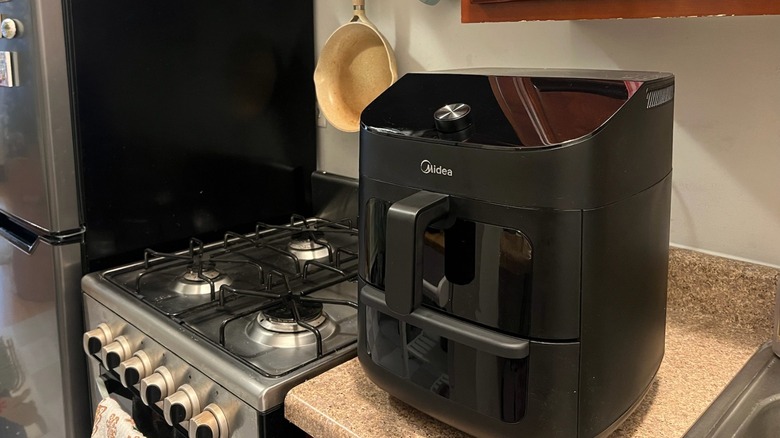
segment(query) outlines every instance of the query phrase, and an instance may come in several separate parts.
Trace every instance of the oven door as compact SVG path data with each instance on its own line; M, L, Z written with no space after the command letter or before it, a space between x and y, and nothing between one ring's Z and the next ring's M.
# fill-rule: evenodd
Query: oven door
M187 432L180 427L173 427L167 424L162 413L158 408L145 405L137 392L123 386L116 374L107 370L100 364L90 360L91 376L95 376L91 379L91 391L94 408L103 398L110 397L117 401L124 411L130 415L135 423L136 427L144 436L166 438L188 438Z

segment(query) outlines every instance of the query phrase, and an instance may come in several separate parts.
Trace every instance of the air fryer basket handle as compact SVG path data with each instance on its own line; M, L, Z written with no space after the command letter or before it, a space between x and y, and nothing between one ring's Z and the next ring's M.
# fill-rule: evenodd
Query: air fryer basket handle
M422 272L420 268L422 263L423 233L431 223L447 215L449 211L449 196L425 191L420 191L393 204L387 214L385 294L388 307L398 314L407 315L420 306L422 299Z
M522 359L530 355L530 344L528 340L514 337L490 330L468 322L445 315L425 307L421 307L410 314L402 316L394 314L387 304L380 291L369 285L365 285L360 291L359 301L369 307L417 327L425 331L445 338L486 353L509 359Z

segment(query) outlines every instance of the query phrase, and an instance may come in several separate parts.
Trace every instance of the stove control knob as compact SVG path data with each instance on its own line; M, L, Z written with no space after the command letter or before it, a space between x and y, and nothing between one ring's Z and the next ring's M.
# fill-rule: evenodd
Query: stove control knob
M105 369L112 370L120 365L120 363L132 356L133 352L138 348L139 343L131 340L124 336L119 336L112 342L105 346L101 350L101 355Z
M104 346L113 341L113 334L111 329L106 323L101 323L94 329L83 334L83 350L89 355L94 355L99 353Z
M190 419L195 413L200 412L200 405L199 398L195 390L188 384L184 384L174 393L165 398L163 402L163 409L165 420L170 426L174 426L182 422Z
M117 368L117 372L123 385L126 387L130 387L139 383L141 379L152 373L153 369L153 361L145 351L141 350L135 352L132 357L120 363Z
M226 415L218 405L212 403L205 407L204 411L193 417L190 422L189 431L189 436L197 438L224 438L229 437L228 421Z
M5 18L0 23L0 35L4 38L8 39L12 39L20 35L22 30L22 25L18 20L11 18Z
M151 375L142 379L140 385L140 391L142 400L145 404L150 406L162 400L170 394L175 389L175 382L174 377L167 367L161 366L156 369Z

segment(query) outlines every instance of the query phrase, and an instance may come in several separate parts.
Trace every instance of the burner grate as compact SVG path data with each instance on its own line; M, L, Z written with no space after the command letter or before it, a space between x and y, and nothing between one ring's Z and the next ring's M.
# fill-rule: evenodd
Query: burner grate
M225 334L227 325L250 315L278 308L286 308L295 323L312 333L316 339L316 358L323 357L323 344L320 330L307 322L309 318L302 315L302 311L312 304L330 304L348 306L357 309L358 305L355 301L305 297L290 290L282 294L276 294L263 291L234 289L228 286L221 286L220 295L223 299L226 294L234 294L238 296L258 296L273 299L259 306L226 318L221 322L219 332L219 344L225 348Z
M103 273L106 277L158 312L193 331L240 361L268 377L279 377L324 357L344 345L355 328L349 315L357 309L356 296L339 292L315 293L322 290L340 290L342 283L354 280L357 274L357 232L349 221L334 222L316 218L308 219L293 215L289 224L274 226L259 222L252 233L246 234L227 232L222 240L206 245L198 239L191 239L187 250L175 253L165 253L146 248L143 262ZM267 319L284 319L285 340L261 345L256 353L242 337L250 338L242 323L255 320L251 316L265 311ZM322 252L316 257L303 257L290 250L290 241L309 241ZM289 351L274 353L265 349L277 346L288 351L287 338L291 346L303 341L294 341L295 332L305 338L305 348L295 348L296 354ZM197 292L183 293L171 284L185 282ZM347 323L349 328L345 333L333 323ZM313 307L322 312L320 319L312 318ZM293 355L300 363L292 366L288 361ZM329 322L321 324L323 316ZM323 304L330 310L322 311ZM260 350L264 360L260 362Z
M279 307L271 308L261 312L272 322L285 323L296 322L295 317L290 306L286 306L280 305ZM318 303L315 304L302 302L297 306L300 319L307 323L316 320L322 316L323 306Z
M176 278L179 283L183 281L190 283L190 286L198 284L207 286L211 302L217 298L217 288L225 284L224 274L216 268L216 257L225 253L211 254L204 252L204 243L198 239L192 237L189 244L189 250L184 254L175 254L158 252L148 248L144 252L143 271L136 276L135 285L135 293L143 296L143 282L148 276L173 268L164 262L174 262L174 266L180 266L185 269ZM257 278L260 284L265 283L265 270L260 264L252 260L236 259L222 257L217 260L222 264L231 264L248 266L256 270ZM178 316L178 313L167 313L168 316ZM177 290L178 285L172 288ZM177 296L171 295L169 299ZM180 295L188 295L186 292ZM185 289L186 285L180 288Z
M307 219L294 214L289 225L274 226L262 223L257 223L254 234L244 235L230 231L226 232L220 248L207 252L202 241L195 238L190 239L189 248L185 253L164 253L149 249L144 250L143 271L136 276L135 293L143 296L143 283L147 277L164 270L171 269L172 264L181 264L184 270L177 278L185 278L191 283L200 283L205 286L212 301L218 300L218 288L231 282L229 281L216 281L222 277L222 273L215 268L215 264L241 264L252 266L257 272L257 284L264 290L273 290L283 283L286 290L290 288L290 283L300 280L309 280L312 275L318 272L328 271L337 276L337 281L348 279L355 274L345 272L341 267L346 263L355 261L358 256L356 251L344 246L335 247L321 236L327 233L346 233L356 237L358 231L351 227L351 221L335 222L317 218ZM290 250L288 242L302 239L305 234L311 243L327 250L327 256L303 260ZM273 252L287 261L280 266L265 258L258 259L245 253L247 248ZM313 288L323 287L332 283L326 280L319 284L300 283L298 293L305 294ZM271 271L266 278L266 267ZM177 316L180 311L169 315ZM228 258L233 254L238 258Z

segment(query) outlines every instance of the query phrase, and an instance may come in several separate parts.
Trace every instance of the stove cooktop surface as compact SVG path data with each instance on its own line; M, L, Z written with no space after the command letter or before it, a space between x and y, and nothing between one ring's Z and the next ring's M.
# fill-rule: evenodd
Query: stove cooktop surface
M206 245L193 238L188 250L169 254L146 249L143 262L106 271L101 275L108 281L134 297L152 311L175 322L266 377L282 377L308 364L326 359L333 352L354 344L357 337L357 291L354 281L357 274L357 231L349 222L332 222L316 218L305 219L294 215L288 225L275 226L260 223L253 234L226 233L224 240Z

